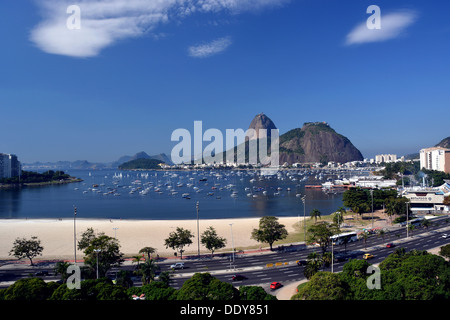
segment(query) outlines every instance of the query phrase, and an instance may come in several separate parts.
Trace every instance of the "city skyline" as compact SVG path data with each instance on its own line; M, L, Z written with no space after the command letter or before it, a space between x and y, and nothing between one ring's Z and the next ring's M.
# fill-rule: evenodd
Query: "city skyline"
M171 133L180 127L193 131L194 121L203 121L206 129L247 129L254 116L262 112L271 118L282 134L307 122L324 121L339 133L345 136L368 158L381 154L407 155L437 144L449 135L447 127L449 93L446 85L449 81L450 23L445 15L450 5L446 3L411 1L388 2L351 1L346 3L279 0L215 1L211 0L123 1L59 1L40 0L24 4L0 3L0 11L4 13L0 23L6 32L0 54L3 72L0 78L0 102L2 117L0 152L17 154L22 163L85 160L93 162L112 162L122 156L144 151L151 155L170 152L175 143L171 141ZM366 11L374 3L381 9L381 30L368 30L366 23L371 14ZM80 10L80 29L71 30L67 25L74 11L67 13L69 5L77 5Z

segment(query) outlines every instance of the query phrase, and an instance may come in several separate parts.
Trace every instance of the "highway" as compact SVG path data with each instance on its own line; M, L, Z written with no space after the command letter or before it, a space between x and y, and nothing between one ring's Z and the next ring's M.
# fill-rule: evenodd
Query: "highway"
M234 271L230 267L230 259L216 260L206 259L191 261L185 260L185 269L176 270L170 286L178 288L196 272L209 272L220 280L232 283L236 286L247 285L258 285L269 291L270 282L277 281L284 284L305 279L303 272L304 267L296 264L296 260L305 260L310 253L314 251L321 254L321 249L317 247L310 247L306 249L293 252L274 252L265 254L235 255ZM402 228L388 233L382 238L375 235L370 237L365 244L363 240L347 244L346 250L343 245L333 247L334 254L345 254L349 257L361 259L364 253L370 253L375 256L368 262L376 265L382 261L397 248L404 248L408 251L415 249L420 250L428 250L450 243L450 238L443 239L442 233L450 234L450 224L446 223L444 219L440 219L427 228L421 228L409 232L409 236L406 240L406 229ZM343 266L347 261L334 262L333 267L334 272L342 271ZM232 274L244 275L247 279L240 281L231 281ZM392 242L397 245L393 248L386 248L386 244ZM170 265L161 266L162 271L168 270ZM331 272L331 267L322 269ZM271 262L274 266L267 267ZM279 262L281 266L275 266ZM333 248L329 247L329 251Z
M235 254L233 263L231 254L212 257L190 257L183 259L185 268L174 270L170 285L175 288L180 288L184 282L197 272L208 272L220 280L232 283L236 286L249 285L258 285L263 287L266 291L270 292L269 286L271 282L276 281L286 284L304 279L303 267L296 264L296 260L305 260L312 251L321 252L319 247L310 246L301 246L285 246L286 251L267 251L249 254ZM450 238L442 238L443 233L450 234L450 223L446 222L449 217L435 218L428 228L421 227L409 232L410 237L406 238L406 228L401 228L389 231L383 238L376 235L370 236L365 244L363 240L347 244L346 248L342 245L333 247L334 255L345 253L348 257L362 259L363 253L370 253L375 256L368 261L372 264L378 264L397 248L404 248L408 251L415 249L420 250L428 250L450 243ZM53 264L41 267L21 266L21 268L4 266L0 267L0 287L6 287L12 282L40 271L48 271L50 275L42 277L47 281L54 281L59 280L59 276L55 276L53 270ZM170 265L181 260L168 259L158 263L161 271L171 271ZM134 270L135 264L127 264L109 271L109 275L113 276L119 269ZM333 263L333 272L339 272L347 261ZM230 277L235 274L244 275L247 279L233 282ZM386 244L390 242L395 243L396 247L392 248L386 248ZM137 277L133 279L136 285L140 285L140 281ZM321 270L331 271L331 267ZM268 267L268 263L273 265Z

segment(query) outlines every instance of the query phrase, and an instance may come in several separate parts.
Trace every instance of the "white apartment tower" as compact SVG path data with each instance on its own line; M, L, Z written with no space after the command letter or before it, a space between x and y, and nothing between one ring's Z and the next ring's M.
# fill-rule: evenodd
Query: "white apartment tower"
M441 171L448 173L450 173L450 149L439 147L434 147L430 148L420 149L420 168L424 168L428 170L432 170Z

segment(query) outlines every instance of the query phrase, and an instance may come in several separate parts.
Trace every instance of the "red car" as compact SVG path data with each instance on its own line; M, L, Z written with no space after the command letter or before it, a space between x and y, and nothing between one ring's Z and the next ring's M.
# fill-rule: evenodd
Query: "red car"
M395 247L394 243L388 243L386 246L386 248L391 248Z
M277 282L272 282L270 285L270 289L275 290L281 287L282 286L281 283Z

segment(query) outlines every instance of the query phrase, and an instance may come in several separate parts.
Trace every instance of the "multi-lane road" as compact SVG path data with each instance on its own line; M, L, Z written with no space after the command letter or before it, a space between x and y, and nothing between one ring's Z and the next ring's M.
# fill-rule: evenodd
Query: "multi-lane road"
M235 254L232 262L232 256L216 257L191 258L183 259L184 268L175 270L171 281L171 286L178 288L195 273L202 272L209 272L220 280L232 283L236 286L249 285L258 285L269 291L270 282L276 281L285 284L304 279L303 266L298 266L296 261L305 260L312 251L320 252L320 248L312 246L307 247L303 246L285 246L288 250L271 252L267 251L249 254ZM422 250L428 250L450 243L450 237L444 239L443 234L450 234L450 224L447 217L435 218L428 228L418 228L409 234L406 239L406 228L392 230L382 237L376 235L369 237L366 243L362 240L347 244L346 248L342 245L332 247L335 255L345 253L349 257L361 259L364 253L370 253L375 256L368 261L373 264L379 263L397 248L404 248L408 251L413 249ZM42 278L49 281L55 281L59 279L53 272L52 265L42 267L18 267L11 268L4 266L0 268L0 287L5 287L12 282L40 271L48 271L50 275ZM172 270L170 267L174 262L172 258L158 263L162 272ZM333 272L340 272L346 261L333 262ZM236 281L231 280L234 274L243 275L247 279ZM121 269L133 270L136 266L128 264L121 267ZM395 248L387 248L386 244L391 242L395 244ZM119 269L112 269L110 275L114 274ZM136 279L135 285L139 285L140 280ZM324 269L330 271L331 267Z
M230 258L224 259L207 259L185 260L185 268L176 270L171 285L177 289L195 272L209 272L220 280L232 283L237 286L246 285L259 285L268 290L270 282L277 281L283 284L304 279L303 266L298 266L296 261L305 260L312 251L321 252L319 247L309 247L303 250L288 252L273 252L264 254L236 255L234 264L230 263ZM450 234L450 225L442 217L427 228L420 228L408 233L410 237L406 238L406 228L389 231L383 238L375 235L369 238L365 244L363 240L347 244L345 249L343 245L330 247L335 255L345 255L349 258L362 259L363 253L370 253L375 256L368 261L372 264L377 264L382 261L397 248L404 248L408 251L415 249L420 250L428 250L450 243L450 238L443 238L443 234ZM333 272L342 271L343 266L347 261L333 262ZM244 275L247 279L240 281L232 281L231 277L235 274ZM161 264L162 271L169 270L170 266ZM386 243L394 243L396 247L390 248L386 247ZM323 270L331 271L331 266Z

